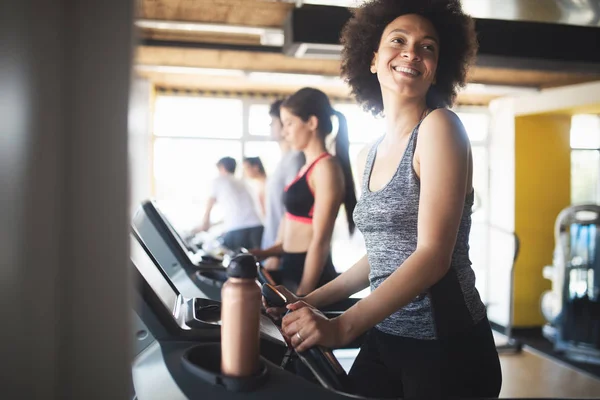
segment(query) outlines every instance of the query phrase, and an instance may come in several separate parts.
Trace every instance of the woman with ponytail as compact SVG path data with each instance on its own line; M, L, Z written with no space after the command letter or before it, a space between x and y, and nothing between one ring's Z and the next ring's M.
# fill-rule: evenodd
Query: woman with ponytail
M344 116L333 109L326 94L315 88L303 88L285 100L281 106L281 119L287 140L295 150L301 151L305 154L306 163L295 180L286 187L284 197L286 212L281 224L278 243L269 249L251 251L254 255L261 259L279 255L282 259L280 270L280 282L288 289L300 296L308 294L319 287L334 279L337 275L331 260L331 241L334 225L340 206L344 205L350 233L354 231L352 214L357 201L348 153L348 143L347 124ZM330 154L326 148L326 137L333 132L332 118L335 114L338 120L338 130L335 140L335 155Z

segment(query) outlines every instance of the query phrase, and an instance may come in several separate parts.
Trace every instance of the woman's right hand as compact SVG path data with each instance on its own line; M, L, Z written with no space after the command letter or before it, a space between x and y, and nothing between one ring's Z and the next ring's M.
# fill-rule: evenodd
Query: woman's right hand
M268 306L264 297L262 297L262 302L266 310L267 314L269 314L272 318L276 320L280 320L284 314L288 311L286 307L272 307ZM302 299L290 291L284 286L280 285L276 286L276 288L279 292L285 296L288 304L292 304Z
M262 250L257 248L255 249L249 249L248 252L256 258L258 262L263 261L266 257L265 252Z

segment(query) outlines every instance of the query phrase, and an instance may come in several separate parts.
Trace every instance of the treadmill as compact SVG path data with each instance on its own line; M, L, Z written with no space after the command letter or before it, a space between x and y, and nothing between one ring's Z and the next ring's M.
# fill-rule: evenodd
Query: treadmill
M289 371L290 361L295 352L287 345L276 324L261 313L260 327L261 333L261 370L257 375L249 378L233 378L220 375L220 302L204 298L187 298L178 291L163 269L159 267L140 238L132 232L131 239L131 266L135 284L135 311L153 339L151 343L143 346L132 362L132 379L138 400L203 398L210 399L259 399L283 396L287 399L345 399L359 397L343 393L345 373L331 352L318 347L296 355L310 370L315 376L317 384Z
M196 249L189 245L178 233L153 201L147 201L143 202L134 215L132 223L132 228L175 286L186 296L192 298L203 298L220 300L222 286L226 279L226 273L225 268L231 255L226 255L221 259L207 254L201 250Z

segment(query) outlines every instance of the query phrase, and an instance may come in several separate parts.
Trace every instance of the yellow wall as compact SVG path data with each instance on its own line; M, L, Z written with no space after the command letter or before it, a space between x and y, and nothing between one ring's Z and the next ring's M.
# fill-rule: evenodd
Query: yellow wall
M540 312L540 298L543 291L550 288L550 282L542 277L542 267L551 264L554 245L553 229L555 220L559 212L570 204L570 115L530 115L515 118L515 230L521 241L521 250L515 266L514 307L514 325L519 327L540 326L545 322Z

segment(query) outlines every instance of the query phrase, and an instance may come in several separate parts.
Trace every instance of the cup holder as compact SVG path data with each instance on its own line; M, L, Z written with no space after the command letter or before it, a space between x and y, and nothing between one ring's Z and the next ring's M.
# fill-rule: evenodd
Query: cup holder
M221 324L221 302L208 299L194 298L191 303L187 308L185 321L188 326L194 328L219 328Z
M223 375L221 372L221 344L217 342L197 345L185 351L182 357L182 364L185 370L196 377L212 385L219 386L231 391L238 392L247 392L255 390L264 384L268 377L268 370L264 361L259 358L259 371L253 376L241 378Z
M196 276L200 281L211 286L222 287L227 279L227 275L225 269L219 269L217 270L197 271Z
M215 325L220 325L221 321L221 303L217 301L206 299L195 298L194 301L195 314L195 318L201 322L208 324Z

